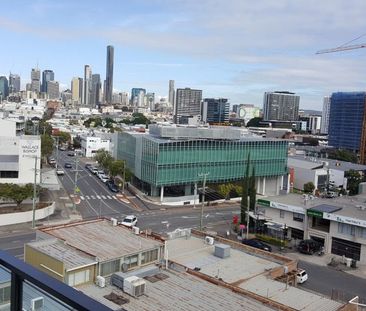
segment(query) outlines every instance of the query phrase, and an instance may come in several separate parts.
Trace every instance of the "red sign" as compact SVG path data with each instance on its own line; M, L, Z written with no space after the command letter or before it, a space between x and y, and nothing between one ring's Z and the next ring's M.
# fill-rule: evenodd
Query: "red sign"
M244 229L247 227L243 224L240 224L239 229L243 230Z
M233 218L233 224L238 224L239 218L239 216L238 215L234 215Z

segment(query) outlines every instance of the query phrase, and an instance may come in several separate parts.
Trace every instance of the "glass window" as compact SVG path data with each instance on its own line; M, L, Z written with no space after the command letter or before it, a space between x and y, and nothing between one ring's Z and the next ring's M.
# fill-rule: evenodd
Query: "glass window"
M285 216L285 211L281 210L280 211L280 218L284 218Z
M124 258L124 263L127 264L128 268L129 269L138 265L138 255L136 255L138 254L127 257Z
M144 264L152 262L158 259L158 249L153 250L149 251L148 251L141 254L141 264Z
M293 219L294 221L303 222L304 220L304 214L294 212L293 215Z
M120 271L120 261L119 259L117 260L104 263L101 264L101 275L104 276L112 274L112 273Z

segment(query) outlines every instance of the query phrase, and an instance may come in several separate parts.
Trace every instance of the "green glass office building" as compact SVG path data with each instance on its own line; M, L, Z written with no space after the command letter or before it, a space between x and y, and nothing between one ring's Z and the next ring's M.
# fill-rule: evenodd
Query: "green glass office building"
M207 183L222 183L236 181L242 179L245 174L248 157L250 157L250 167L255 167L255 173L258 185L257 189L264 193L266 185L272 185L274 181L279 191L283 188L283 176L287 175L287 142L280 140L269 140L243 132L243 130L225 127L203 128L179 127L153 125L149 127L149 133L124 132L118 134L117 157L126 161L128 167L140 181L149 185L148 194L155 196L160 194L163 200L164 188L181 185L186 187L185 195L190 195L194 185L202 182L202 173L207 173Z

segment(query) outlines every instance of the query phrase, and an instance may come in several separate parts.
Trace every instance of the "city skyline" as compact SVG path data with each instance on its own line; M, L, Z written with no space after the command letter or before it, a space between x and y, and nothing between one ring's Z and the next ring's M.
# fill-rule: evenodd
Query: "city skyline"
M366 53L363 49L342 53L315 55L316 50L338 46L361 35L366 22L362 16L366 3L356 0L348 2L346 11L343 1L334 1L330 4L311 1L266 1L254 4L248 1L217 1L214 6L208 1L141 1L122 3L118 1L108 1L101 7L94 9L90 2L82 1L75 3L68 1L60 3L44 1L15 1L11 3L4 3L0 20L2 37L8 48L1 50L0 75L8 76L10 72L21 75L22 88L30 82L29 71L34 68L53 70L62 88L69 88L72 77L83 77L84 65L89 64L94 72L103 74L100 79L105 80L105 48L109 45L115 46L113 84L116 91L128 91L132 88L142 88L161 96L168 96L168 80L175 80L175 88L203 89L203 97L227 97L232 104L252 104L261 107L263 103L263 94L267 91L291 91L301 96L301 109L322 109L323 97L337 91L363 91L366 87L365 76ZM363 43L365 37L351 43ZM60 17L68 15L67 23Z

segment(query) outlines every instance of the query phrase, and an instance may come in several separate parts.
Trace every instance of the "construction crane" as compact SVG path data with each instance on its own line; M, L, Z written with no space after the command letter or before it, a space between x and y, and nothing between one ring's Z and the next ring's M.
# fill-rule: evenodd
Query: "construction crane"
M321 54L337 52L344 51L352 50L361 48L365 48L366 47L366 43L362 43L364 44L349 45L345 45L334 48L320 50L315 53L317 54Z
M337 52L352 50L366 47L366 43L360 44L349 45L349 42L350 43L366 35L364 34L360 36L338 47L334 48L320 50L315 53L317 54L321 54ZM360 150L360 163L362 164L366 164L366 113L365 114L364 112L361 137ZM366 111L366 102L365 104L365 109L364 107L365 113Z

